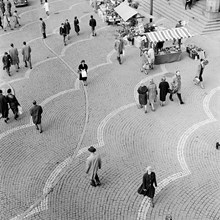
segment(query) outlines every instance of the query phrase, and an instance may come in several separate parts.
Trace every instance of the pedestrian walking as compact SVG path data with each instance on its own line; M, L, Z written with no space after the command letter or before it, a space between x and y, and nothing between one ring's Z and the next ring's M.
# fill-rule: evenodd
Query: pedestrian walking
M202 77L204 70L205 67L208 63L208 61L203 59L200 59L200 62L198 66L197 73L194 79L194 83L197 85L201 85L199 86L203 89L205 88L203 82L203 77Z
M10 71L10 69L12 61L11 56L6 52L5 51L3 58L2 57L3 66L3 70L6 70L6 73L10 76L11 76Z
M143 181L141 185L138 189L138 193L144 196L146 196L150 198L151 206L154 207L154 203L153 199L155 194L155 187L157 187L156 176L154 172L152 172L152 170L151 166L149 166L146 168L146 172L143 176Z
M86 174L90 173L90 181L91 179L90 185L94 187L101 185L97 172L98 172L98 169L101 169L101 158L99 154L97 153L96 152L96 148L95 148L92 146L91 145L88 149L89 153L90 151L90 156L87 158L86 163Z
M4 28L2 24L2 17L0 15L0 26L3 30Z
M63 22L62 24L61 22L61 26L59 31L61 36L63 37L64 46L66 46L66 35L67 37L66 29Z
M143 84L141 84L137 91L139 95L139 108L143 108L144 105L144 108L146 114L147 112L147 97L148 99L147 95L148 97L147 93L148 91L147 87Z
M149 65L150 69L153 69L154 68L155 54L153 47L153 45L151 45L148 51Z
M11 89L9 89L7 90L7 94L6 98L7 102L9 105L14 115L14 118L16 121L19 116L19 111L18 106L20 106L20 105L16 97L15 96L14 94L13 96Z
M179 20L175 27L175 28L179 28L183 26L182 23L182 22L183 21ZM179 48L180 50L181 46L181 38L177 39L177 40ZM176 42L176 40L174 37L173 44L174 46Z
M47 0L45 0L44 6L43 7L45 10L47 16L49 16L49 4Z
M15 48L13 43L12 42L11 47L9 51L9 54L12 60L11 64L15 66L16 71L17 73L19 68L20 70L19 63L19 56L17 48Z
M91 15L89 23L90 28L91 26L92 36L96 36L95 28L96 26L96 21L93 17L93 15Z
M21 26L19 22L20 16L19 17L18 13L16 9L13 14L14 20L14 27L15 29L18 24L19 28Z
M25 64L25 67L29 67L27 66L27 62L29 63L30 69L32 69L31 56L31 48L28 44L27 46L25 41L24 40L22 50L23 60Z
M9 113L8 105L6 97L4 96L2 90L0 90L0 111L1 117L5 119L4 121L6 124L9 119L8 115Z
M42 36L43 34L43 39L47 38L46 37L46 25L42 18L38 19L41 21L41 27L40 25Z
M69 38L71 27L71 26L68 20L69 19L66 19L64 25L66 32L67 38L69 41L70 36Z
M9 26L12 31L14 29L12 28L10 23L10 19L8 15L8 12L5 12L3 16L3 25L4 31L8 31L6 30L7 26L8 28Z
M166 80L166 78L167 77L163 76L159 85L160 92L159 97L160 95L160 105L163 106L165 105L166 97L166 96L169 92L169 84Z
M38 103L34 100L33 103L34 106L30 109L30 114L32 117L33 122L35 125L37 130L41 131L39 132L41 133L43 132L41 122L41 116L43 112L43 110L41 106L36 104Z
M81 63L78 68L79 78L79 80L82 80L84 84L84 86L87 86L87 77L88 73L87 75L88 68L87 63L86 65L85 60L82 60Z
M184 0L186 1L185 4L185 10L187 10L187 5L190 10L192 5L192 0Z
M177 94L177 96L180 102L180 104L184 104L183 100L182 102L181 91L181 79L180 72L178 71L176 71L176 73L173 79L173 83L172 81L171 86L170 97L169 97L171 101L173 101L173 97L172 99L173 94Z
M151 107L152 111L155 111L155 107L154 105L157 100L157 96L158 92L157 91L157 87L152 78L150 81L150 83L147 88L148 88L148 95L149 103Z
M8 0L6 1L6 5L7 11L10 17L12 16L11 10L12 6L11 2Z
M120 36L119 39L117 37L115 41L114 47L116 51L117 57L117 61L118 59L119 64L122 64L122 57L121 57L124 53L124 51L125 45L123 40Z
M0 0L0 7L2 14L3 16L5 12L5 4L3 0Z
M43 0L40 0L40 3L43 4Z
M145 73L147 75L149 73L150 65L149 61L148 52L149 51L145 50L142 55L141 58L141 66L140 71Z
M77 34L78 36L79 34L80 29L79 25L79 21L77 17L78 16L75 16L74 21L74 27L75 31Z

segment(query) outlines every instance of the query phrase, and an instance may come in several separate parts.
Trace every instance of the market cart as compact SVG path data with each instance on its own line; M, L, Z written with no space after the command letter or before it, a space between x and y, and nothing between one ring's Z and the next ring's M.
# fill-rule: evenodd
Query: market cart
M166 29L168 30L150 32L145 34L148 40L151 42L158 44L159 42L172 41L180 39L192 37L192 36L185 27L179 27L181 28ZM181 60L181 55L182 53L181 48L175 45L173 46L164 48L160 48L160 49L155 52L157 52L155 56L155 64L160 64L173 62Z

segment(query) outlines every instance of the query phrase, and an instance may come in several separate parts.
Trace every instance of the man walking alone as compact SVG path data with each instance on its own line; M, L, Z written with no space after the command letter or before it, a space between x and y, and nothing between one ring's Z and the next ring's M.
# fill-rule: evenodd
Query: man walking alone
M41 21L41 27L40 25L42 36L43 34L43 39L47 38L46 37L46 25L42 18L38 19Z
M92 146L88 148L88 150L91 154L90 155L87 159L86 164L86 171L87 175L90 171L90 174L91 186L95 187L101 185L98 175L97 176L98 169L101 169L101 159L99 155L99 154L96 153L96 148L95 148Z
M43 110L41 106L36 104L38 103L35 101L33 101L33 105L34 105L30 110L30 114L32 117L33 122L35 125L37 130L41 131L39 132L41 133L43 132L41 124L41 116L43 112Z
M92 35L92 36L96 36L95 28L96 26L96 21L93 17L93 16L92 14L89 22L89 26L91 27Z

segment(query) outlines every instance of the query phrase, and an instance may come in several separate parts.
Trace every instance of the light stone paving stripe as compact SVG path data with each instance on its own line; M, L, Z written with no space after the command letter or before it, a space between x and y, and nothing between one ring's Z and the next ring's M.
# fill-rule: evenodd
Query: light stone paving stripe
M209 106L210 101L213 96L216 92L220 90L220 87L216 87L210 91L208 95L204 98L203 103L203 108L208 118L208 119L205 120L197 123L193 125L183 133L183 134L180 138L177 147L177 157L181 167L183 171L180 172L172 175L168 177L159 183L157 189L156 187L156 191L155 196L159 194L160 191L164 188L170 183L178 179L186 176L192 173L189 169L185 160L184 153L184 149L187 139L198 129L203 126L213 122L218 121L217 120L211 112ZM146 220L148 210L149 210L150 205L149 200L148 198L144 198L139 209L138 213L137 220Z

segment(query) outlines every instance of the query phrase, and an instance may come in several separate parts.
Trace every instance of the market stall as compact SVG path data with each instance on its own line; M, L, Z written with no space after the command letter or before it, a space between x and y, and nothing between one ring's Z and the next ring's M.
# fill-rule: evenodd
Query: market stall
M186 38L192 37L192 36L185 27L181 27L179 28L175 28L161 31L157 31L146 33L146 36L150 42L156 43L157 45L162 43L166 41L172 41L177 40L181 41L181 39ZM181 60L181 56L182 52L180 46L173 46L165 48L164 49L162 44L162 47L156 48L155 63L155 64L159 64L168 63Z
M199 59L204 59L206 58L205 51L201 48L195 45L191 44L186 46L186 51L189 55L190 58L191 56L191 58L196 60Z

